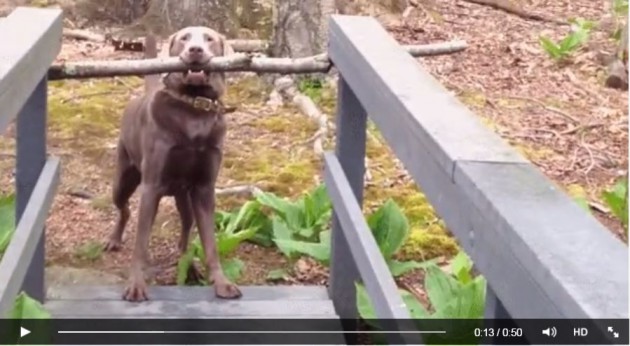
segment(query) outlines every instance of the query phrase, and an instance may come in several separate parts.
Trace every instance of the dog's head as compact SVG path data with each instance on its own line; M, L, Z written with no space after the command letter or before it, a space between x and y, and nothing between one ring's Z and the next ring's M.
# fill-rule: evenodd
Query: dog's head
M191 66L191 69L183 73L170 73L165 78L165 82L167 86L176 88L182 90L190 90L211 89L213 95L217 98L221 96L225 91L225 79L223 73L209 73L199 70L194 69L194 65L201 66L207 64L213 57L230 55L235 53L224 36L209 28L197 26L184 28L169 37L168 45L163 47L161 55L165 55L173 57L177 56L185 63Z

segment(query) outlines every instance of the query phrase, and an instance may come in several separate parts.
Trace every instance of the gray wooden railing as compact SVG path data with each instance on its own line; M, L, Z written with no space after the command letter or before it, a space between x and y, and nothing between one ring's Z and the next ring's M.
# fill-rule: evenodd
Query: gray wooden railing
M368 17L332 16L329 27L329 55L339 74L336 153L325 154L325 181L334 206L330 292L337 311L342 318L357 317L354 281L363 281L379 318L409 318L408 314L397 292L395 284L361 213L367 121L368 115L465 250L488 281L486 317L491 319L562 318L571 319L628 318L628 248L500 138L481 124L477 117L462 105L409 55L396 42L375 19Z
M0 22L0 132L4 132L9 124L16 117L16 134L17 146L15 182L16 194L16 214L17 226L13 237L0 263L0 318L5 317L12 307L15 297L22 291L42 302L44 298L44 226L59 181L59 159L47 156L46 145L47 91L47 71L61 49L62 29L62 11L55 9L18 8Z

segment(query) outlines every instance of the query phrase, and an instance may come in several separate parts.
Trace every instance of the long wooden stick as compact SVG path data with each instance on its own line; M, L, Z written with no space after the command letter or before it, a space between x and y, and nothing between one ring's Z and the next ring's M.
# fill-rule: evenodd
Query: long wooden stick
M181 72L189 70L191 66L185 64L177 57L139 60L101 61L71 62L51 66L48 73L48 80L99 78L121 76L158 74L172 72ZM255 56L248 54L238 53L230 56L213 58L207 65L197 68L209 71L247 71L263 73L297 74L323 72L329 71L332 65L326 54L294 59L288 58L272 58ZM454 41L433 44L405 46L402 47L415 57L448 54L464 50L467 46L466 41Z

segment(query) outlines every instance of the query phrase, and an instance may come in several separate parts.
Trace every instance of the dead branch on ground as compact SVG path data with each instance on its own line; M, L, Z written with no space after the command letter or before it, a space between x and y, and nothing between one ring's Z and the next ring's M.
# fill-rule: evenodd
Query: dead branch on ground
M532 20L544 22L549 22L557 24L566 25L569 23L567 21L561 20L556 19L539 14L527 11L523 9L511 2L506 0L463 0L463 1L479 5L486 6L512 14L522 18Z
M325 139L328 132L328 123L326 114L322 113L315 104L311 98L303 94L299 91L291 77L286 76L276 79L275 83L275 89L286 99L291 101L303 114L317 122L318 126L318 129L314 135L306 142L308 143L313 142L313 149L318 156L323 155L323 140Z
M185 64L177 57L136 60L71 62L51 66L48 73L48 80L99 78L118 76L143 75L158 74L173 72L183 72L189 70L190 66ZM241 71L248 71L262 73L298 74L324 72L328 72L332 66L331 62L326 54L294 59L288 58L272 58L256 56L249 54L238 53L230 56L213 58L208 64L198 68L210 71L222 71L226 72ZM414 57L429 56L454 53L464 50L467 46L464 40L424 45L401 46Z

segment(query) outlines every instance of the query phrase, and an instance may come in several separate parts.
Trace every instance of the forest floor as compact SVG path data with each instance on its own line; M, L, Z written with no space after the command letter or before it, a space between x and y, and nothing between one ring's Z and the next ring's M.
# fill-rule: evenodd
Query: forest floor
M490 127L519 150L551 179L574 195L583 195L594 205L602 205L601 193L626 173L628 154L628 93L603 87L605 69L599 60L602 53L613 53L615 45L608 32L594 30L587 46L579 50L567 64L557 64L540 48L539 37L542 33L556 39L567 35L568 26L522 18L493 8L456 0L444 0L416 9L404 22L399 18L385 24L401 44L420 44L458 39L466 40L469 46L464 52L417 60ZM116 213L110 201L115 146L121 111L130 96L140 94L142 79L132 78L52 82L49 88L50 106L49 152L62 158L62 180L46 227L47 264L96 269L124 277L129 263L135 230L135 211L129 223L122 252L102 254L101 245L113 228ZM289 105L276 109L265 104L270 89L257 77L247 76L232 83L227 97L230 104L238 104L238 111L229 115L229 128L224 164L219 183L221 187L250 184L286 197L295 197L315 187L321 180L321 160L306 143L318 126ZM445 263L457 250L455 242L438 224L438 218L379 136L375 132L368 142L369 171L373 174L366 188L366 210L372 209L391 197L400 204L410 220L412 235L401 256L419 260L438 257ZM264 284L270 271L283 268L288 274L283 283L326 283L327 270L311 260L303 258L296 262L288 261L277 250L244 243L235 255L247 264L240 284ZM173 202L165 200L160 208L150 245L153 262L162 268L154 282L165 284L174 284L178 223ZM607 14L603 3L584 0L533 0L528 7L558 19L577 17L598 21ZM139 54L114 51L113 47L93 42L65 40L58 61L141 58ZM0 192L11 192L14 183L13 164L14 129L9 129L0 140ZM618 238L627 243L627 238L619 221L609 214L593 209L592 213ZM332 90L323 90L316 102L332 118L335 104ZM225 196L218 199L219 208L225 210L241 205L248 196ZM416 282L422 274L415 272L401 280ZM138 209L136 195L132 200L132 211ZM329 138L326 148L333 146Z

